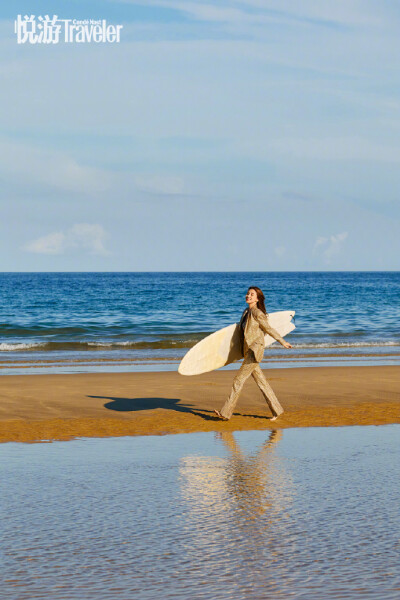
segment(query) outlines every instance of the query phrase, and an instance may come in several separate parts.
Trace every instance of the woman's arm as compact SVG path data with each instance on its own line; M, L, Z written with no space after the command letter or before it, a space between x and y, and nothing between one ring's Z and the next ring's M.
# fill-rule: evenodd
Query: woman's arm
M259 309L253 313L259 325L263 332L268 334L276 340L283 346L287 348L291 348L292 347L289 343L285 341L275 329L270 326L267 316Z

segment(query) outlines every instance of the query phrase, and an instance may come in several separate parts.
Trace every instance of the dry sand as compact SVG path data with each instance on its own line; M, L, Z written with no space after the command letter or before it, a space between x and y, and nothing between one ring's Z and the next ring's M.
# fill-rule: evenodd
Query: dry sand
M367 366L363 367L323 367L268 369L264 371L285 410L284 414L276 422L270 422L270 413L257 386L251 379L246 383L232 419L226 423L213 417L213 409L221 407L230 390L235 371L219 371L193 377L184 377L175 372L0 376L0 441L30 442L44 440L64 440L76 437L97 437L162 434L207 431L224 431L319 426L376 425L400 422L400 366Z

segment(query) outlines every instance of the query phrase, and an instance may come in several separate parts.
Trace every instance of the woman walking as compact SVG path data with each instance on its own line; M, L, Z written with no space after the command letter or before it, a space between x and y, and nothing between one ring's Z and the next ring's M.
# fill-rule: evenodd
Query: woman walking
M269 324L264 302L265 298L260 288L253 286L248 288L246 299L248 306L243 313L239 324L242 349L244 360L233 381L232 389L229 397L220 411L214 409L215 415L224 420L230 420L244 384L248 377L252 376L260 389L273 415L272 421L284 412L270 385L266 380L259 365L263 357L264 351L264 333L268 334L287 348L292 348L291 344L285 341Z

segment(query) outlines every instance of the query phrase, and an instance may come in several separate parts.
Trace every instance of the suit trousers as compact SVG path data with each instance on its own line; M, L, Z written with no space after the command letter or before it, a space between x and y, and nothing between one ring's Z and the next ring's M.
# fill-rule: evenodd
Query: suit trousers
M275 394L271 387L265 378L259 364L256 360L252 350L248 350L244 358L244 360L233 381L232 389L229 397L220 412L225 419L230 419L244 384L247 379L251 375L260 389L270 409L274 416L280 416L284 411Z

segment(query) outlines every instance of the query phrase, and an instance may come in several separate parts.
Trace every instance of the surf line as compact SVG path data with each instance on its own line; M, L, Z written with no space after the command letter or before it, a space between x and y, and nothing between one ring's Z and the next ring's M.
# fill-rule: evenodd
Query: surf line
M123 27L122 25L108 25L105 19L89 23L87 22L78 22L76 19L72 20L64 20L65 25L64 32L64 38L65 42L70 43L76 42L79 43L92 41L96 43L107 42L111 43L116 42L120 42L120 34Z

